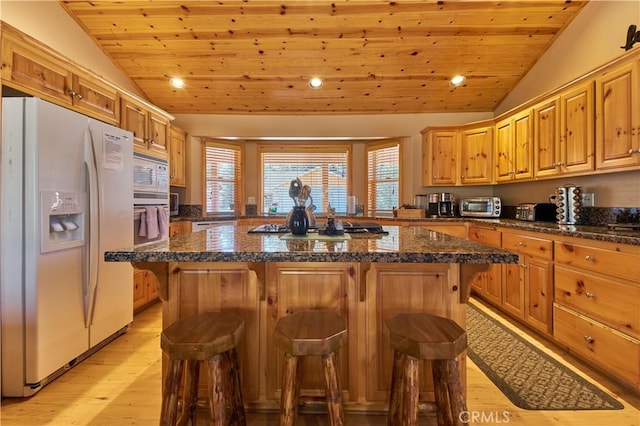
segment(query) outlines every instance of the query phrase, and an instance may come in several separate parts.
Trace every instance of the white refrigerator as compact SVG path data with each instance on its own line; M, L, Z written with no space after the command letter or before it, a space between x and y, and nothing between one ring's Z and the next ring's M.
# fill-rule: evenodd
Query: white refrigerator
M126 131L36 98L2 98L2 166L0 178L0 280L2 396L29 396L110 341L127 330L133 319L133 277L131 264L104 262L104 251L133 245L133 135Z

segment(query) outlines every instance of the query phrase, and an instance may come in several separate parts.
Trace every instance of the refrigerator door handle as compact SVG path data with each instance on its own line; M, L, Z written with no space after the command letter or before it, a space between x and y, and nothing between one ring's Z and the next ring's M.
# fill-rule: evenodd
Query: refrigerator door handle
M84 161L86 178L88 206L85 215L89 224L86 236L88 249L86 250L85 261L85 269L87 276L85 280L83 289L84 299L85 327L89 327L93 321L93 315L95 304L96 291L98 283L99 251L100 228L99 223L100 201L100 189L97 164L96 152L92 135L89 129L85 129L84 136Z

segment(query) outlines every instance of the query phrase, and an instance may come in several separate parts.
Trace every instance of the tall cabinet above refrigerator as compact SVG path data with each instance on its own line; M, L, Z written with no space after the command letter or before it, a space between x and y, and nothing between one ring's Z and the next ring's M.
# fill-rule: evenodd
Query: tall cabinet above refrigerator
M2 165L0 181L0 304L2 319L2 396L29 396L114 337L126 331L133 319L132 268L128 263L104 263L104 251L133 245L133 219L132 134L128 132L36 98L4 98L2 108Z

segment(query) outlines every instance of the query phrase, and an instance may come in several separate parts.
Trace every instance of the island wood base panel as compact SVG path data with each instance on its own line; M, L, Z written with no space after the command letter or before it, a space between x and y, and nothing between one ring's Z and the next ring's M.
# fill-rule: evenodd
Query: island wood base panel
M384 335L383 324L386 319L400 312L425 312L453 319L464 329L468 282L479 265L402 263L321 263L301 262L279 263L231 263L181 262L154 269L158 275L163 303L163 329L180 318L206 311L231 311L243 317L245 324L244 338L238 348L243 395L247 408L251 410L278 410L285 355L273 343L273 335L277 319L297 311L308 309L332 309L347 319L348 344L338 352L345 410L351 411L383 412L387 410L393 358L388 340ZM320 357L306 357L301 359L303 375L300 382L300 401L303 409L322 410L324 387ZM431 367L429 361L421 364L420 392L421 410L429 415L435 411ZM466 359L463 353L460 364L461 378L466 389ZM207 389L202 385L199 394L205 397ZM163 363L163 377L166 372L166 358Z

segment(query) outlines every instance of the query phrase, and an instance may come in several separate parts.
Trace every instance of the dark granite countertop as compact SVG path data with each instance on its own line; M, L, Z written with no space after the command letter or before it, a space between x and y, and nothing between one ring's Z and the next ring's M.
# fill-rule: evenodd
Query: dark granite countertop
M542 233L552 235L557 235L617 243L635 245L640 245L640 231L634 231L612 230L605 226L567 225L561 225L550 222L530 222L511 219L474 219L469 222L474 222L478 224L493 225L508 228Z
M387 263L517 263L518 256L503 250L463 239L453 237L418 226L398 226L384 225L388 235L363 236L353 234L350 240L331 241L311 240L282 240L278 234L249 234L250 226L223 225L218 227L177 237L168 241L105 252L106 261L153 262L359 262L363 261Z
M430 222L447 222L456 223L465 222L499 226L509 228L542 233L552 235L558 235L633 245L640 245L640 231L612 230L605 226L569 225L561 225L551 222L530 222L504 218L498 219L460 218L461 217L447 218L397 219L390 217L357 217L356 220L383 221L385 228L392 222L412 223L425 226ZM222 217L177 218L173 220L203 221L232 221L246 217L224 216ZM275 215L273 216L262 216L258 218L272 218L274 223L284 223L284 216ZM346 217L342 219L347 221L350 219Z

